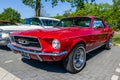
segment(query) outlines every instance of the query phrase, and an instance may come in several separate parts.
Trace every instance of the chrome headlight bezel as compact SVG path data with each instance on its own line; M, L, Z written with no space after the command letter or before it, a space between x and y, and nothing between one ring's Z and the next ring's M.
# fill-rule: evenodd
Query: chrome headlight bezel
M3 33L2 31L1 37L4 38L9 38L9 33Z
M52 47L55 49L59 49L61 45L60 46L60 41L56 39L55 38L52 42Z

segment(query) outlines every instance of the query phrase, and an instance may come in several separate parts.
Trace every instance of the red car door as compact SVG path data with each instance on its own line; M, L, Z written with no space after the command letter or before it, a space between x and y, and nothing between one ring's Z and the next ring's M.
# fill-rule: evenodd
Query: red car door
M106 39L105 39L107 35L106 32L107 31L106 27L103 22L103 21L97 18L95 18L93 22L92 29L93 27L93 35L95 40L96 40L94 44L95 48L96 47L103 45L103 43L104 43Z

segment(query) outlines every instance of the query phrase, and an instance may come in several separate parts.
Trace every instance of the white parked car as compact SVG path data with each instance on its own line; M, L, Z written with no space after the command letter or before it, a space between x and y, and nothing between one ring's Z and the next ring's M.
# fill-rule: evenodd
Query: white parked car
M59 21L59 20L54 18L40 17L34 17L32 18L28 18L24 20L23 24L17 25L12 25L4 26L0 26L0 45L3 45L1 46L6 45L9 43L9 32L18 31L28 30L33 29L40 29L49 28L53 28L53 26L57 24Z

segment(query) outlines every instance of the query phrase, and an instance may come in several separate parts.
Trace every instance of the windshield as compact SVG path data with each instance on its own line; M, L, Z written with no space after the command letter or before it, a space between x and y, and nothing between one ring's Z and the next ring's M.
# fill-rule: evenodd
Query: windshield
M54 26L60 21L55 20L43 19L41 19L41 20L45 27L46 26Z
M29 18L25 19L26 20L22 23L24 24L35 25L40 25L41 26L42 25L39 19L37 18Z
M72 18L65 18L60 21L56 26L67 27L71 27L76 26L79 27L77 26L84 27L89 27L90 26L91 18L85 17L76 17Z

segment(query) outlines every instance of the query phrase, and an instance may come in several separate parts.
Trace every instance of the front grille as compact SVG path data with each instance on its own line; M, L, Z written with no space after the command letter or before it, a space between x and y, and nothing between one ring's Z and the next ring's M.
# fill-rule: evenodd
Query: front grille
M41 46L39 42L38 38L30 37L16 36L12 37L14 38L14 42L20 46L28 48L34 48L41 49Z

